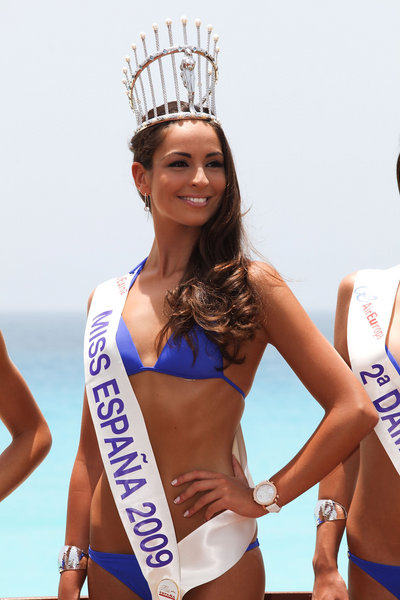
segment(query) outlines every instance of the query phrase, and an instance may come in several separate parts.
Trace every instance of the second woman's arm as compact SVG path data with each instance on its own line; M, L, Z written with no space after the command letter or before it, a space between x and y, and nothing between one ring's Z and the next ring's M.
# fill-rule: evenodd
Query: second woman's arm
M338 571L337 558L341 540L345 529L346 520L341 519L323 523L317 527L315 552L313 559L315 578L313 593L313 600L348 600L347 589L343 580ZM339 465L321 481L318 495L319 499L331 499L345 507L346 511L349 511L358 475L360 451L358 447L347 460ZM347 342L347 324L349 307L354 284L355 274L351 274L343 279L339 287L335 323L334 343L335 347L346 363L350 365Z

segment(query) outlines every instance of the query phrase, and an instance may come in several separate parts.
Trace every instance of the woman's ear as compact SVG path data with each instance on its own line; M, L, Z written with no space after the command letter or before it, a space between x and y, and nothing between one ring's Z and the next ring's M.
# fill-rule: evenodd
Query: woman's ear
M143 164L137 162L133 162L132 167L132 175L136 186L139 192L143 195L150 195L151 192L149 172L144 168Z

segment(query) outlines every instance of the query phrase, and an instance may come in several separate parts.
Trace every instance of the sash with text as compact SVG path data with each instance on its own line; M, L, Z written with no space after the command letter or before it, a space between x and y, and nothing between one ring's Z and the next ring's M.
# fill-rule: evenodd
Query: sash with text
M99 448L115 503L125 530L144 576L149 584L153 600L179 600L190 589L217 577L233 566L242 556L255 533L256 527L255 520L246 518L229 511L225 511L192 532L177 544L174 527L158 469L141 410L126 372L115 340L119 321L133 275L128 275L102 283L95 291L89 311L85 335L84 353L86 388L89 406L97 437ZM240 426L235 439L234 451L241 463L251 483L242 433Z
M400 373L396 364L390 360L386 347L386 339L393 311L400 278L400 265L386 270L362 270L357 273L349 310L347 336L349 353L352 369L367 391L379 415L379 421L375 428L376 433L396 469L400 475Z

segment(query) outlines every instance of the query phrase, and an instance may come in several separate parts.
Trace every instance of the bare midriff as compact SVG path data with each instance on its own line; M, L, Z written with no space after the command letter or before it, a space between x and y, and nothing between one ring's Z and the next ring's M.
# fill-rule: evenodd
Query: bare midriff
M171 482L178 476L193 470L205 470L233 475L232 458L232 446L244 407L244 400L240 393L222 379L188 380L152 372L144 372L129 377L144 417L171 513L178 542L205 522L205 508L189 518L183 516L186 509L194 504L196 497L181 504L175 504L174 499L184 491L189 484L179 487L172 486ZM132 549L120 520L104 470L93 495L90 520L90 545L94 550L115 553L132 553ZM232 365L225 373L245 389L246 394L250 387L262 352L246 363L252 365L251 371L245 365ZM253 344L252 354L257 349Z

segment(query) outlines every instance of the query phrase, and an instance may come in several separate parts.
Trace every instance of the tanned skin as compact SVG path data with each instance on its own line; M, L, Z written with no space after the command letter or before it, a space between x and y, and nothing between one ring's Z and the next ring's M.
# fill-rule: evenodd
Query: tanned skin
M229 509L245 516L267 518L264 508L254 502L252 492L238 463L232 459L232 443L244 409L242 395L221 378L191 381L152 372L132 375L130 380L144 416L170 509L178 541L222 510ZM375 425L376 417L364 392L342 359L317 330L283 281L267 264L253 263L249 272L263 305L261 322L254 339L243 344L241 352L246 358L242 364L232 364L223 372L248 394L266 346L271 343L277 348L324 410L325 415L319 427L292 461L272 477L279 491L281 505L285 505L317 482L350 454L358 442ZM141 195L150 194L155 237L146 265L129 292L123 312L123 316L144 365L151 366L158 360L154 342L165 321L163 310L166 291L178 285L201 227L218 208L226 183L221 146L217 135L209 124L194 120L172 124L154 155L152 170L147 170L139 163L133 163L133 177ZM66 542L87 549L89 542L93 550L129 554L132 550L117 513L100 458L85 398L83 413L81 441L71 480L68 510ZM217 600L236 597L248 600L263 600L265 587L264 570L259 548L245 553L235 566L220 577L188 592L184 600ZM89 560L88 579L91 600L106 600L113 596L123 600L138 600L138 596L100 567ZM59 599L66 600L78 599L84 574L70 571L61 576ZM206 202L194 202L190 199L208 198ZM352 407L349 418L348 401Z

